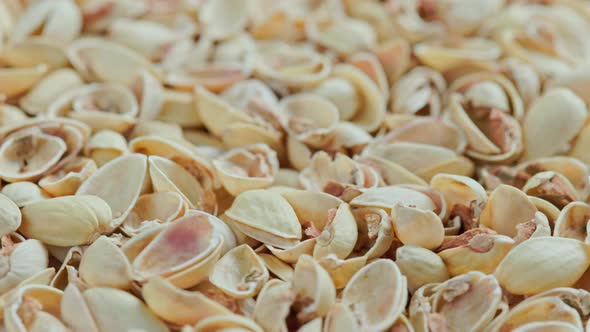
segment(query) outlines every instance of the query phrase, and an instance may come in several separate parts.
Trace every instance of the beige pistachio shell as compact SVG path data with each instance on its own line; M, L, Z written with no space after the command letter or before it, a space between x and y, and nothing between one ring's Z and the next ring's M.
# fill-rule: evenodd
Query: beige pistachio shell
M199 22L205 26L203 33L205 37L215 40L221 39L225 39L242 31L246 26L248 22L248 7L246 3L238 0L223 0L221 1L206 1L201 7L199 11Z
M34 202L50 198L50 195L33 182L24 181L12 183L5 185L0 192L11 200L20 208Z
M273 245L266 245L266 248L275 256L285 263L294 264L296 263L301 255L312 255L317 242L316 238L311 237L296 244L291 247L284 249L272 246Z
M235 315L219 315L210 317L204 319L194 326L194 329L190 332L213 332L223 330L233 330L247 332L263 332L262 328L252 320L243 316ZM184 330L181 332L185 332Z
M469 177L442 173L434 176L430 182L430 187L435 190L441 193L447 204L447 211L452 214L458 209L465 207L469 208L471 218L478 218L481 212L481 208L485 205L488 198L485 190L481 184Z
M571 90L563 88L556 88L546 92L531 105L524 120L523 125L525 149L523 160L529 160L541 157L545 157L554 155L563 150L569 150L569 143L580 131L587 117L588 110L582 99L575 95Z
M355 274L344 289L342 293L342 303L350 308L354 316L358 321L361 329L374 330L380 330L390 327L397 319L404 309L407 301L407 283L406 278L402 275L397 266L393 261L384 259L377 259L364 267ZM379 285L384 285L383 280L387 280L387 286L379 287ZM373 310L376 306L381 310Z
M132 210L127 216L120 228L122 232L131 237L136 235L145 229L153 227L159 224L166 224L184 215L187 209L186 204L182 196L175 192L160 192L143 195L139 197Z
M358 208L353 211L357 224L358 233L357 240L355 247L355 252L363 255L368 260L383 256L390 248L395 238L394 227L391 218L385 210L378 208Z
M527 195L513 186L505 185L500 185L491 193L486 204L481 213L479 220L480 224L494 230L500 234L506 235L512 237L517 233L516 225L532 220L537 210L534 204L529 200Z
M179 91L171 89L163 89L163 99L160 111L157 120L176 123L182 127L196 127L202 125L197 108L197 104L191 92Z
M355 87L352 82L344 78L330 77L313 88L312 92L332 102L336 107L338 111L340 120L350 120L357 112L361 102L356 92Z
M390 108L393 113L405 113L421 115L429 115L436 116L442 114L443 100L443 94L446 88L446 82L443 77L438 71L425 67L420 66L413 69L396 80L391 89L392 102Z
M490 275L486 275L480 272L469 272L469 273L453 278L434 288L437 293L432 303L433 311L442 316L448 327L449 331L476 331L486 327L496 314L502 301L502 290L495 277Z
M166 226L146 230L133 238L124 245L122 249L131 262L134 274L134 280L143 283L155 276L164 276L177 286L184 288L192 287L205 278L212 269L215 262L219 257L223 247L224 237L205 214L190 214Z
M56 98L70 90L75 89L83 85L81 77L73 69L60 69L50 73L36 84L27 94L20 99L19 104L27 113L33 115L44 114L49 111L49 107Z
M127 142L125 138L118 132L108 129L103 129L94 133L93 135L86 144L83 151L85 156L94 160L97 166L100 167L112 160L128 153Z
M129 330L136 329L150 331L169 331L165 324L157 318L151 310L140 300L131 294L121 290L113 288L97 287L82 291L73 285L69 285L64 292L63 298L61 304L61 311L65 322L76 330L93 331L113 331L118 329Z
M357 331L361 328L357 319L354 315L351 309L346 305L342 303L338 302L333 305L325 319L324 327L323 331L330 332L343 331L350 332Z
M177 163L168 159L153 155L149 157L149 173L153 187L156 192L172 191L181 195L190 208L197 208L202 209L207 212L214 212L216 207L214 197L210 197L212 193L209 193L203 186L192 174Z
M129 136L129 140L135 139L135 138L143 136L160 136L165 138L169 138L177 140L183 139L183 132L182 128L178 125L174 123L158 121L145 121L137 124ZM202 145L200 144L196 144L188 139L188 137L184 137L192 143L196 145Z
M10 124L17 123L23 121L27 119L25 112L19 108L15 106L8 104L0 104L0 125L3 126Z
M102 167L85 181L77 190L76 195L94 195L103 199L110 207L113 219L110 222L110 230L114 229L120 226L134 206L141 193L145 191L149 181L147 174L147 157L139 154L130 154L112 160ZM122 178L126 184L122 186L117 185Z
M217 171L221 182L225 189L231 194L236 196L245 191L255 189L262 189L268 187L274 182L274 178L278 171L279 165L276 152L264 144L256 144L251 146L231 150L222 155L217 159L213 161L213 165Z
M111 209L106 201L97 196L89 195L78 195L74 196L65 196L38 201L25 206L22 210L23 221L18 231L28 237L34 238L51 245L64 246L69 246L87 244L92 242L99 237L101 233L109 232L112 218Z
M47 250L40 241L33 239L25 240L21 242L14 243L10 236L8 235L2 237L2 254L0 257L3 274L0 280L0 294L5 294L18 286L26 280L34 276L44 270L48 268L48 255Z
M396 250L396 257L395 262L401 272L407 279L409 289L412 294L419 288L427 284L434 283L441 283L449 279L449 274L444 262L440 257L431 251L421 247L413 245L404 245Z
M91 176L97 170L97 166L94 160L86 158L77 158L58 172L42 177L38 183L41 188L53 196L63 196L75 194L81 184Z
M557 237L573 238L583 242L588 243L588 216L590 212L590 205L582 202L572 202L565 206L561 211L558 218L556 219L554 229L553 235Z
M79 269L80 278L91 287L106 287L117 288L125 290L129 288L132 280L132 274L131 265L122 251L111 241L105 236L101 236L88 247L81 258Z
M130 88L137 100L139 109L138 117L139 121L151 121L157 119L163 104L164 96L163 88L158 80L150 72L143 70L136 76L136 80L130 85Z
M410 184L417 185L428 185L424 180L400 165L377 156L365 156L357 160L360 162L369 165L378 173L386 185Z
M319 235L315 239L316 244L313 251L313 255L315 259L320 259L328 255L333 254L342 259L346 258L352 252L357 241L357 226L355 218L348 204L343 203L335 210L328 211L328 221L324 226Z
M20 227L22 219L21 212L18 205L16 205L14 201L5 195L0 194L0 237L2 237L16 231Z
M289 282L293 280L293 268L288 264L279 259L273 255L269 254L262 253L257 255L263 262L269 272L276 276L280 279L284 281Z
M590 263L587 247L580 241L566 238L550 237L535 237L523 242L508 253L497 268L495 274L501 285L510 292L514 294L533 294L557 287L565 287L573 285L582 275Z
M320 11L311 14L306 17L305 23L306 35L312 41L342 56L350 55L355 52L370 49L376 44L376 35L374 30L366 21L344 16L336 15L332 12L325 11L325 12Z
M522 189L526 194L544 199L548 201L557 207L562 208L571 202L579 199L577 190L567 178L559 173L551 171L544 171L536 174L527 180Z
M186 324L195 324L208 318L231 314L231 311L219 303L209 298L204 294L198 291L187 291L176 287L168 281L160 277L154 277L145 284L142 289L142 295L149 308L159 317L168 322L179 325Z
M42 36L35 36L22 40L14 41L6 45L0 58L2 62L12 67L24 67L33 66L40 63L48 65L52 69L64 67L67 65L67 58L63 48L57 45L49 39Z
M274 332L287 331L286 319L289 314L290 308L295 299L295 295L290 284L276 279L272 279L265 284L258 296L252 317L265 331Z
M208 279L216 286L227 294L238 299L253 297L258 293L264 284L268 281L269 273L263 261L258 256L250 246L243 244L228 251L215 265Z
M438 249L438 254L444 261L451 276L455 276L472 271L479 271L491 274L515 245L515 241L507 236L498 235L480 228L474 228L444 243Z
M61 321L62 316L60 310L60 304L63 294L60 290L43 285L33 285L22 286L14 295L14 300L4 309L4 321L7 331L23 332L30 331L41 331L48 326L56 331L67 331L67 329Z
M391 214L396 236L404 245L417 245L429 249L435 249L442 243L444 236L444 227L442 221L434 212L397 203L391 211Z
M85 79L102 82L117 82L127 85L131 84L140 70L146 70L151 73L157 78L161 78L161 73L159 69L147 59L130 49L122 45L97 37L83 37L75 41L68 46L67 52L68 58L73 66Z
M4 67L0 69L0 94L9 97L15 96L25 92L32 88L36 84L48 73L49 67L44 64L38 64L38 65L20 68L16 67L10 68Z
M390 186L374 188L369 189L360 195L354 198L350 203L352 207L376 207L385 209L390 212L397 204L412 205L418 209L434 211L436 208L435 204L429 196L419 191L410 189L399 185L397 186Z
M39 2L32 6L28 7L26 11L18 19L11 33L11 39L16 41L24 39L40 30L39 34L54 43L63 46L72 41L78 36L82 28L82 17L74 1L68 0L60 0L48 2Z
M301 93L282 98L279 104L279 113L282 120L283 127L289 135L293 136L298 140L313 146L321 146L332 132L338 122L339 116L338 110L332 102L314 94L305 93Z
M362 51L352 55L348 60L349 63L360 69L372 79L376 83L380 90L383 96L388 100L390 96L389 85L385 71L382 65L376 55L370 52Z
M226 211L227 216L236 221L236 227L247 235L264 243L283 248L288 248L298 243L302 236L301 226L293 208L289 205L288 201L278 195L267 190L250 190L237 196L230 209Z
M314 259L308 255L302 255L299 259L294 269L293 282L293 289L296 294L295 305L299 310L297 314L297 318L301 323L310 321L318 317L322 317L326 315L336 299L336 290L328 272Z

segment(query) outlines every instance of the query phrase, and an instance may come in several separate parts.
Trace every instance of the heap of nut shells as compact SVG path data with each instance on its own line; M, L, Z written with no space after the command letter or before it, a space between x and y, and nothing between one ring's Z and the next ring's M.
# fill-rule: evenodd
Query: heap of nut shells
M590 331L590 90L590 3L582 0L386 0L4 0L0 2L0 302L1 331L139 332L288 331L315 332Z

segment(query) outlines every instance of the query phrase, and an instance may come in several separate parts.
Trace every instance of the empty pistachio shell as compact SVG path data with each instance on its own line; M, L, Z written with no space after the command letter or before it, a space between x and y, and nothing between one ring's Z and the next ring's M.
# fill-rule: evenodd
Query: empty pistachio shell
M64 196L40 201L29 204L22 209L23 220L19 231L27 236L32 237L48 244L60 246L71 246L91 243L103 233L109 231L112 217L111 209L106 201L97 196L87 195L79 195L75 196Z
M7 197L15 203L20 208L37 201L47 199L51 196L34 183L26 181L22 182L18 182L12 183L7 185L2 188L1 193Z
M442 243L444 236L444 227L441 220L434 212L422 210L401 204L396 204L391 213L396 236L404 245L418 245L428 249L432 249L436 248Z
M263 262L249 245L243 244L226 253L215 265L209 277L210 281L216 286L227 294L235 298L245 298L255 296L269 278L269 274Z
M153 227L159 224L166 224L184 215L186 211L186 204L182 196L177 193L164 191L140 196L132 210L128 215L121 226L121 231L129 236L133 236L139 233L145 229Z
M318 259L328 255L333 254L342 259L346 258L352 251L357 241L358 232L357 231L357 225L354 217L348 204L343 203L338 207L336 211L332 210L328 211L328 222L324 226L320 234L316 238L316 244L313 253L314 258Z
M20 94L29 90L42 79L49 70L48 66L40 63L39 65L20 68L0 68L0 94L10 97L16 95Z
M392 87L391 93L393 101L391 105L391 110L395 113L426 114L436 116L442 112L442 101L443 93L446 88L446 82L440 73L427 67L416 67L397 80Z
M156 317L152 311L136 297L119 289L98 287L82 291L77 288L73 285L69 285L64 292L61 308L64 321L77 330L86 330L111 331L119 329L128 330L138 329L149 331L168 331L166 325Z
M517 231L516 225L532 220L537 209L534 205L523 192L512 186L504 185L500 185L491 193L485 206L480 215L479 221L482 225L490 228L501 234L506 235L511 237L515 236Z
M418 191L399 186L388 186L386 187L373 188L366 191L362 194L354 198L350 203L352 206L371 207L378 207L390 210L394 208L398 203L402 203L405 205L412 205L419 209L428 210L434 210L435 206L432 200L426 195Z
M97 166L100 167L112 160L118 157L128 153L127 143L124 137L120 133L107 129L96 131L86 144L83 151L86 156L94 160Z
M351 310L348 306L341 303L335 303L330 310L326 318L324 329L324 331L328 332L345 331L356 331L360 330L359 323Z
M402 274L406 276L410 292L414 292L419 288L426 284L433 283L440 283L449 279L449 274L445 265L442 259L431 251L418 246L410 245L405 245L397 249L395 261Z
M112 160L103 166L82 184L77 191L75 195L95 195L101 198L108 203L112 211L113 219L110 224L113 230L121 224L132 209L139 196L145 189L146 184L150 184L147 175L147 157L139 154L130 154ZM118 179L124 179L125 185L120 187L115 184Z
M47 268L48 264L48 255L47 250L39 240L32 239L21 242L14 243L10 236L2 236L2 255L0 256L3 273L2 278L0 278L0 294L5 294L20 285L21 283Z
M223 0L221 1L206 1L201 8L199 14L199 21L203 23L206 26L204 32L205 36L212 39L224 39L238 33L245 28L248 20L246 4L241 1L231 0Z
M124 253L111 241L106 236L101 236L88 247L82 256L80 263L79 270L80 278L91 287L108 287L126 289L130 286L131 278L131 267Z
M227 216L236 221L236 227L249 236L264 243L280 247L289 247L296 244L301 239L302 235L301 225L293 209L284 198L267 190L250 190L237 196L230 209L226 211Z
M293 279L293 268L288 264L279 259L271 254L265 254L263 253L258 255L262 260L267 268L269 272L276 276L280 279L288 282Z
M256 305L252 317L265 331L274 332L286 331L287 328L285 320L289 313L290 308L295 298L295 294L292 290L291 286L287 283L276 279L272 279L266 283L257 298Z
M571 286L579 279L590 264L590 260L587 247L581 241L565 238L543 237L535 237L523 242L508 253L497 268L495 274L501 285L513 294L535 294L556 287Z
M568 89L562 88L556 88L546 92L531 105L524 120L523 126L525 145L525 154L523 158L525 160L554 155L564 149L569 151L569 143L580 131L587 116L588 111L582 99L581 99ZM563 108L563 112L559 111Z
M557 207L562 208L571 202L578 200L578 193L572 183L564 176L559 173L548 171L547 171L534 174L525 184L522 189L526 194L544 199L548 201Z
M358 321L361 329L374 330L380 330L390 327L397 319L404 309L407 301L407 284L406 277L403 276L394 262L386 259L378 259L367 265L357 272L351 279L345 288L342 293L342 303L350 308L354 316ZM379 287L384 284L377 280L388 280L388 287ZM373 310L377 307L380 310Z
M14 232L20 227L22 218L20 209L10 198L0 193L0 237L4 236L10 233Z
M553 235L559 237L573 238L588 243L588 217L590 205L580 202L572 202L564 207L560 213L555 223L554 231Z
M75 194L81 184L93 174L97 169L97 165L93 160L85 158L77 158L58 172L45 176L39 180L39 186L48 193L54 196L62 196Z
M73 69L59 69L49 74L36 84L27 94L27 95L20 99L20 106L29 114L34 115L46 113L51 103L62 94L69 90L82 86L83 82L79 75Z
M156 277L149 280L142 288L142 296L151 310L159 317L169 322L180 325L185 324L195 324L209 317L231 314L231 311L222 305L209 298L199 291L187 291L176 287L168 281L160 277Z
M310 256L302 255L295 266L293 278L293 286L296 296L294 306L298 308L297 318L301 322L306 322L319 317L323 317L329 310L331 306L336 301L336 291L329 274L321 265Z
M190 332L213 332L221 330L231 330L233 329L246 332L263 332L262 328L253 321L243 316L235 315L219 315L210 317L204 319L194 326L194 329ZM183 329L182 332L186 332Z
M48 327L57 331L68 331L61 321L62 317L60 307L60 303L63 296L63 291L43 285L36 285L32 284L23 287L17 290L14 295L14 300L4 309L4 322L8 331L41 331Z

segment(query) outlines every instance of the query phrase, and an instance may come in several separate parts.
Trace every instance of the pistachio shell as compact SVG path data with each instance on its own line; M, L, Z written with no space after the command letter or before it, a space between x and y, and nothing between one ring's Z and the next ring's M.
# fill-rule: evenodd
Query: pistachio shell
M289 247L295 244L301 239L302 233L299 221L293 209L285 199L267 190L250 190L237 196L230 209L226 211L227 215L236 221L236 226L247 235L264 243L280 247Z
M32 115L43 114L47 112L50 105L54 100L67 91L80 87L83 83L79 75L73 69L60 69L50 73L36 84L25 96L20 99L19 104L27 113Z
M345 331L358 331L360 328L359 323L351 310L348 306L341 303L335 303L330 310L326 318L324 329L324 331L328 332Z
M513 294L535 294L556 287L571 286L580 278L590 263L588 251L584 244L576 240L564 238L544 237L535 237L520 244L508 253L497 268L495 274L501 285Z
M76 195L95 195L103 199L111 208L113 219L110 223L110 229L116 228L124 221L147 184L149 184L149 179L147 176L147 157L139 154L130 154L112 160L102 167L85 181L77 190ZM118 181L118 179L125 179L125 186L118 186L111 181Z
M23 283L28 279L33 277L48 267L48 255L47 250L40 241L33 239L26 240L15 244L9 237L2 236L2 249L7 252L0 256L3 275L0 279L0 294L5 294Z
M78 158L57 172L43 177L39 182L39 186L48 193L54 196L58 196L73 195L84 181L88 179L97 169L97 165L93 160L85 158Z
M342 293L342 304L350 307L354 316L358 321L361 329L380 330L390 327L397 319L404 309L407 301L406 279L401 273L396 265L393 261L382 259L378 259L367 265L356 273L349 282ZM387 279L386 286L378 287L384 285L382 281ZM373 310L378 307L380 310Z
M444 236L444 228L441 220L433 211L426 211L401 204L396 204L393 208L391 213L396 236L405 245L418 245L428 249L432 249L436 248L442 243Z
M23 219L19 231L27 236L40 240L47 244L61 246L70 246L91 243L102 234L109 231L112 217L111 209L107 203L98 196L86 195L77 195L75 196L65 196L38 201L25 206L22 210Z
M233 329L246 332L262 332L263 330L256 323L245 317L236 315L219 315L206 318L196 324L194 328L194 332L213 332L221 330L231 330Z
M88 247L82 256L79 268L79 274L81 279L91 287L107 287L123 289L128 289L132 280L131 267L124 253L111 241L105 236L101 236Z
M329 215L327 224L323 228L320 234L316 239L316 244L314 248L313 255L315 259L320 259L328 255L333 254L342 259L346 258L352 251L357 241L357 225L349 205L343 202L334 213L334 217L330 218L330 212L328 212Z
M537 209L534 205L523 192L511 186L505 185L500 185L489 196L488 201L481 213L479 221L482 225L490 228L501 234L512 237L516 235L516 225L532 220Z
M257 298L256 304L252 318L266 331L272 332L287 331L285 320L288 315L291 305L295 299L295 295L291 287L288 283L276 279L272 279L265 284Z
M418 246L410 245L404 245L396 250L396 264L399 268L402 274L406 276L410 292L414 292L419 288L430 283L441 283L449 279L449 273L442 259L431 251Z
M177 123L179 125L183 127L192 127L201 126L201 122L197 107L198 104L195 101L192 93L183 91L178 91L170 89L164 89L162 98L163 99L160 111L157 119L161 121Z
M263 261L257 255L251 247L245 244L243 244L232 249L223 256L215 265L209 277L210 281L216 286L227 294L237 299L252 297L256 295L257 293L268 280L269 274Z
M434 210L435 206L432 200L426 195L418 191L399 186L388 186L369 189L362 194L356 197L350 202L351 206L378 207L389 210L393 209L398 203L402 203L406 205L412 205L419 209L426 210Z
M15 203L20 208L37 201L46 199L50 198L49 194L44 191L38 186L34 183L25 181L21 182L17 182L6 185L2 188L1 193L7 197Z
M554 232L553 235L558 237L573 238L588 243L588 226L587 224L590 205L580 202L572 202L563 208L555 222Z
M145 229L152 227L161 223L166 224L184 215L186 206L183 197L177 193L164 191L140 196L132 210L128 215L121 226L121 231L129 236L133 236Z
M258 255L262 260L270 273L277 276L280 279L287 282L291 281L293 278L293 268L289 265L271 254L265 254L263 253Z
M4 95L9 97L17 95L27 91L30 89L42 79L49 70L48 66L44 64L37 64L39 65L20 68L4 68L0 69L0 95Z
M300 302L301 304L297 317L300 322L306 322L316 318L324 316L335 302L336 298L336 290L328 273L318 262L308 255L302 255L295 266L293 278L293 288L297 296L295 302Z
M221 1L208 1L203 4L199 12L199 22L204 24L205 28L203 32L206 37L216 40L217 39L224 39L238 33L246 27L248 21L247 10L248 8L244 2L237 0L223 0Z
M20 227L22 218L21 212L18 206L8 197L0 193L0 237L4 236L16 231Z

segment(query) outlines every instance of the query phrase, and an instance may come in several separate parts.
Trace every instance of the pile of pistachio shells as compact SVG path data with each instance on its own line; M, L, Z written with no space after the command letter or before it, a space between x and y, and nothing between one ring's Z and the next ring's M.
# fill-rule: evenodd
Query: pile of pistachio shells
M0 332L288 332L590 332L590 90L590 0L0 0Z

